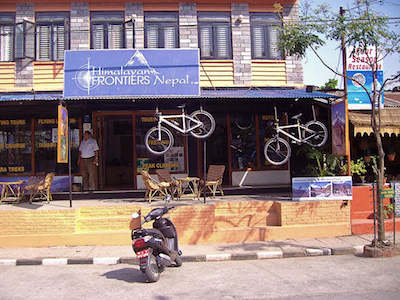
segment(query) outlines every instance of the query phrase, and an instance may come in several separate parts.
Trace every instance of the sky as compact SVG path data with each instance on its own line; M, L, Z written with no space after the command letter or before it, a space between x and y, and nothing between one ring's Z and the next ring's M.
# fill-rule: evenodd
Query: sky
M343 80L325 67L322 64L315 54L309 50L303 60L304 74L304 83L307 85L313 85L320 86L327 82L331 78L336 78L339 82L338 88L343 88ZM342 69L342 59L340 55L340 44L335 41L328 41L325 46L321 47L318 52L323 58L334 70L338 69L340 73ZM389 17L400 17L400 0L394 0L383 1L376 0L371 0L371 6L372 8ZM383 66L384 79L393 75L400 71L400 55L398 54L385 57ZM332 1L324 0L314 0L311 2L315 5L324 4L328 3L332 11L339 11L341 5L344 9L354 7L355 0ZM400 19L399 22L392 30L397 31L400 35ZM400 86L400 81L399 83L387 87ZM300 0L301 3L304 0Z

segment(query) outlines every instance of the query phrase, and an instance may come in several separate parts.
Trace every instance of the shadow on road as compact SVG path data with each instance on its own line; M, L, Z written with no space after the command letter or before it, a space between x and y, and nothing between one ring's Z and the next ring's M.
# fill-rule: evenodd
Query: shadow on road
M140 271L140 270L132 268L121 268L123 269L113 270L105 273L100 276L104 276L108 279L114 279L124 281L130 283L138 282L139 283L147 283L145 275Z

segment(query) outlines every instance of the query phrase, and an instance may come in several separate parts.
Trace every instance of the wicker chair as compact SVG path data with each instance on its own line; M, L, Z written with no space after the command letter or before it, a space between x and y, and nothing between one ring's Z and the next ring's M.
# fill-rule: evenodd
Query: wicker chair
M41 180L37 180L37 178L33 178L30 182L28 179L28 183L26 187L25 185L25 190L27 190L30 195L29 200L30 204L35 199L46 200L48 204L52 200L52 196L50 191L52 183L54 179L55 174L53 173L48 173L45 178Z
M159 182L156 180L150 177L149 173L146 171L140 171L141 175L146 188L145 197L146 198L148 198L150 204L152 200L152 199L157 196L164 197L168 194L168 189L170 188L170 184L166 182Z
M204 185L204 188L208 189L212 194L214 198L218 189L223 197L224 194L222 188L223 174L224 176L225 166L223 165L210 165L207 174L207 179Z
M170 184L170 191L172 198L176 194L178 198L180 198L181 190L181 181L178 180L172 177L168 169L157 169L156 172L158 178L160 182L166 182Z

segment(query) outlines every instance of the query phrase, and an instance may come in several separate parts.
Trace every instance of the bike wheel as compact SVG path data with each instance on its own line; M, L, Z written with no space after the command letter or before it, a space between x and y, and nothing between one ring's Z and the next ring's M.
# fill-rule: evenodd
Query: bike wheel
M159 134L158 129L157 127L153 127L146 133L145 140L145 145L148 150L152 153L156 155L161 155L165 153L170 149L174 142L174 140L171 132L167 129L163 127L162 126L160 130L161 132L161 140L159 140Z
M202 126L198 127L190 132L191 135L197 138L203 139L208 137L214 132L215 128L215 121L212 115L209 113L203 110L199 110L194 112L189 116L192 118L202 123ZM193 126L198 125L196 123L191 120L189 120L189 129Z
M312 130L310 132L306 130L304 132L304 136L305 142L312 146L317 147L319 147L325 144L328 138L328 132L326 126L322 123L318 121L311 121L307 123L306 123L305 127L310 130Z
M281 138L277 137L279 138L273 138L266 143L264 147L264 154L267 161L274 165L280 165L284 164L289 160L291 153L291 149L289 143L285 140Z

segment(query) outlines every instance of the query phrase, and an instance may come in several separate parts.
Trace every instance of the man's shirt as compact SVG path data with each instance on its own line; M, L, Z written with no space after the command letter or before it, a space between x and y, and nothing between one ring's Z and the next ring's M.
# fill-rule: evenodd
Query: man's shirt
M98 151L99 149L98 145L95 139L91 138L87 139L89 140L83 140L80 145L79 150L81 153L81 157L84 158L90 158L95 156L95 151Z

